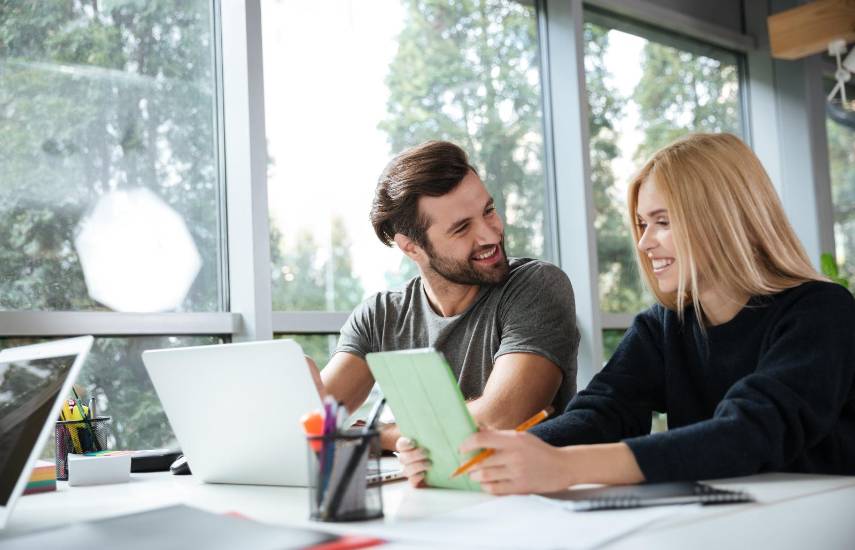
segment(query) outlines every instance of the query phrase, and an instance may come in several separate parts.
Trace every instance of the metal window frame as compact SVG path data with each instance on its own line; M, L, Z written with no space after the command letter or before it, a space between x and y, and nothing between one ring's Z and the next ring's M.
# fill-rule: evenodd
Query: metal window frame
M754 51L757 47L757 41L753 34L741 34L726 27L711 23L703 20L645 0L584 0L585 5L594 7L631 20L656 27L670 34L680 35L706 43L743 53Z
M89 335L99 336L202 335L232 335L240 332L242 320L240 314L219 312L207 313L163 313L159 314L106 312L92 311L87 312L49 311L2 311L0 315L0 333L3 337L66 336Z
M602 364L602 326L598 287L597 243L594 228L593 188L590 173L589 130L585 82L584 53L583 0L545 0L541 14L541 44L543 64L544 93L549 99L543 103L549 106L551 117L547 122L549 153L548 169L554 194L554 202L557 214L555 235L558 248L558 262L573 283L577 321L581 337L577 360L577 385L584 388Z

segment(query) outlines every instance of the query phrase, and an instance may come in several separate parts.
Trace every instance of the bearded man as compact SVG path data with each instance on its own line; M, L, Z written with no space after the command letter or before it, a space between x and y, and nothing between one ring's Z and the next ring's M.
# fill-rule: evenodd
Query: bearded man
M572 287L565 273L548 262L524 258L508 259L504 246L504 226L493 200L464 151L450 142L430 141L402 152L390 162L380 177L370 213L371 222L381 242L390 247L393 243L418 266L419 274L400 289L378 292L355 309L343 327L336 351L321 375L324 393L331 394L351 411L363 404L375 382L364 358L371 352L433 347L445 355L477 423L497 428L512 428L549 404L560 412L575 393L577 351L579 340ZM380 439L384 448L394 450L399 434L393 423L383 426ZM409 448L406 441L398 443L398 450Z

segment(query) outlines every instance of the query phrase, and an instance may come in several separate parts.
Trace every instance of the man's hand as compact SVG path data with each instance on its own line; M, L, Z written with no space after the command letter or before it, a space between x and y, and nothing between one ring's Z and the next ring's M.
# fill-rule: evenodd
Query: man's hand
M431 464L426 452L424 449L417 447L416 443L408 438L404 437L400 437L396 443L396 449L398 453L398 459L401 463L403 467L403 472L411 486L416 487L422 485L425 479L426 473Z

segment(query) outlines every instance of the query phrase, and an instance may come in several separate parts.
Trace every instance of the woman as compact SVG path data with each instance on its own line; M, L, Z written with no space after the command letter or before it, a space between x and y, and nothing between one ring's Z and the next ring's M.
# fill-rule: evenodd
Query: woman
M468 438L460 452L493 447L497 452L469 472L472 478L493 494L555 491L581 482L614 484L719 478L773 471L855 474L855 300L844 287L828 282L813 269L785 216L769 178L751 150L732 134L695 134L664 147L650 159L629 185L628 204L638 261L645 280L659 303L637 316L610 361L571 402L564 413L526 433L486 429ZM420 482L429 463L422 452L400 441L401 457L412 483ZM652 411L668 412L669 431L650 434Z

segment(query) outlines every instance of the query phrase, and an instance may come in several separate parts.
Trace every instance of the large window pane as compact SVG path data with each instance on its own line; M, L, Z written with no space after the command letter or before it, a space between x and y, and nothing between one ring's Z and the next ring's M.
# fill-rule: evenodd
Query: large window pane
M212 311L222 309L220 269L219 193L215 128L215 81L213 65L212 1L208 0L159 0L151 2L0 2L0 216L4 221L0 230L0 309L89 310L105 308L89 297L74 243L82 219L109 191L149 189L183 217L201 256L202 267L179 310ZM157 221L142 229L156 231Z
M686 133L697 131L742 133L740 78L740 58L734 53L673 36L591 11L585 16L585 55L586 83L590 108L591 162L596 214L595 221L598 249L600 299L602 310L619 313L635 313L650 304L652 299L644 289L637 271L626 214L626 187L631 176L653 152Z
M466 148L507 222L506 244L509 254L545 257L547 233L545 228L542 119L536 14L533 5L497 0L452 3L421 0L341 0L321 3L296 0L262 0L266 123L270 161L268 185L272 239L273 308L295 310L349 310L368 293L398 285L415 274L415 267L396 250L386 249L376 238L367 219L376 179L391 156L406 147L431 139L448 139Z
M834 218L835 254L841 271L839 275L849 281L849 288L855 292L855 130L841 125L828 118L827 125Z
M219 337L182 337L169 337L97 338L75 383L84 389L83 398L95 397L98 415L111 416L111 426L116 449L145 449L178 446L168 421L142 362L141 353L146 350L222 343ZM0 340L0 349L36 343L43 340L8 338ZM50 441L45 450L46 456L51 454Z

